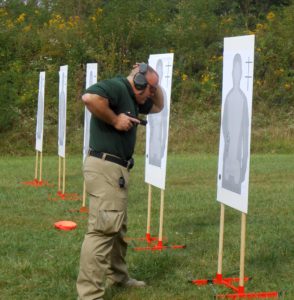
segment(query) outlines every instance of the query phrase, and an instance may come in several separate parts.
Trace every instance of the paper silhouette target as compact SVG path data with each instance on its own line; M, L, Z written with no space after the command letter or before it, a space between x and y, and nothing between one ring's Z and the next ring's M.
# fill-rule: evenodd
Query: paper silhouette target
M45 72L40 72L39 77L39 83L38 102L37 114L36 131L36 141L35 150L42 152L43 144L43 134L44 116L44 112L45 92Z
M159 82L162 89L164 101L164 109L159 113L153 114L149 114L147 120L148 121L146 129L146 148L145 171L145 182L153 185L161 189L165 189L166 165L167 159L168 137L170 102L172 78L173 58L172 52L167 54L150 55L149 60L149 65L153 67L157 72L159 76Z
M84 118L84 133L83 152L83 161L87 155L89 148L89 138L90 126L91 114L89 110L85 107ZM88 65L87 63L86 83L86 89L97 82L97 70L98 66L97 63L89 63Z
M62 157L65 157L66 132L66 119L67 97L67 84L68 70L68 66L66 65L67 66L62 66L60 67L59 76L59 101L58 122L58 155Z
M218 183L217 200L242 212L247 213L248 209L249 167L250 153L251 120L252 108L253 76L254 52L254 36L250 35L224 39L223 80L222 110L218 170Z

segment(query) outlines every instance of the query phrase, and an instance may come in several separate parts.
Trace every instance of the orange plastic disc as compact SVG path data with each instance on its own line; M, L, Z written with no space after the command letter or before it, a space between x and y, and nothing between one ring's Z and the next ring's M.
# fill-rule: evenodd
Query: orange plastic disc
M76 228L77 226L78 225L74 222L70 221L59 221L54 224L55 228L59 229L60 230L72 230Z

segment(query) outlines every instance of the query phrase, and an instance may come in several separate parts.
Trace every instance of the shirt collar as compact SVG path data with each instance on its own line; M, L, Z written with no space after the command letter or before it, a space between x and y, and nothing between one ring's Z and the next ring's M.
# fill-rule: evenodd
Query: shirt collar
M132 98L135 100L135 95L131 85L127 78L124 78L123 76L122 80L125 84Z

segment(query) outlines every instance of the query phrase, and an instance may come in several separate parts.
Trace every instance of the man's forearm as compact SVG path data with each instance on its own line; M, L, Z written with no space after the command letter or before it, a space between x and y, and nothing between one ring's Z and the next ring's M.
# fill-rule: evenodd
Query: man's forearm
M83 102L91 113L96 117L100 119L106 123L112 125L116 129L120 131L127 131L131 129L135 124L139 124L140 122L139 120L126 115L125 113L120 113L119 115L115 114L113 110L109 106L108 99L102 97L97 95L89 94L84 94L82 97Z
M91 94L85 94L81 97L85 105L90 112L96 117L100 119L109 124L114 126L117 116L109 107L108 100L99 96Z
M153 106L151 110L151 113L156 113L160 112L163 108L164 107L164 103L163 94L161 86L158 86L153 97L151 97L151 98L153 102Z

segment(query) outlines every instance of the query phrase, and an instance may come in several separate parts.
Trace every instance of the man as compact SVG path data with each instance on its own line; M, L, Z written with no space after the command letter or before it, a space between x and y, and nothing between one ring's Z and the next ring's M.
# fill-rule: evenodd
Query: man
M161 112L163 105L162 91L158 83L159 79L157 72L145 63L136 64L127 78L118 77L95 84L88 88L82 98L86 106L92 114L90 129L90 150L84 164L84 175L87 191L90 196L88 227L81 250L80 269L77 281L77 289L80 300L103 300L104 290L103 284L106 275L107 285L118 284L128 287L142 287L146 285L143 281L138 281L129 277L125 260L127 245L124 239L127 229L127 198L129 171L133 165L132 156L134 151L136 135L136 128L140 121L136 118L132 117L126 114L137 116L139 112L144 114Z

